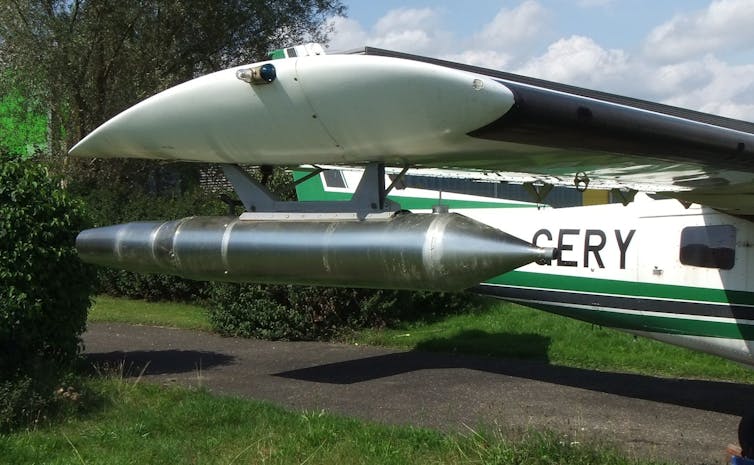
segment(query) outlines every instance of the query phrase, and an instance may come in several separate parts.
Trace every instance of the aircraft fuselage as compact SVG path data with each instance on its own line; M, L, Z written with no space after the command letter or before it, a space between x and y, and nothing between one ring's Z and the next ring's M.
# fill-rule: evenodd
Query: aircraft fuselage
M632 203L560 208L493 198L413 188L392 191L390 199L415 212L428 212L432 204L443 203L450 209L538 246L558 248L559 256L548 264L532 263L478 284L473 291L533 307L725 357L754 366L754 290L751 284L754 271L754 225L748 220L694 204L688 207L673 199L655 200L640 193ZM360 175L358 170L339 170L321 174L299 186L299 199L349 197Z

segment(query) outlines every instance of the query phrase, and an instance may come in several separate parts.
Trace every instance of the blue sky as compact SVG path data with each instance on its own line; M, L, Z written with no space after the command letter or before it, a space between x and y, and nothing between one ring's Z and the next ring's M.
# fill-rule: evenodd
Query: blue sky
M747 120L754 121L754 0L454 0L386 0L380 1L344 0L349 10L346 18L331 18L331 51L369 45L459 61L637 97Z

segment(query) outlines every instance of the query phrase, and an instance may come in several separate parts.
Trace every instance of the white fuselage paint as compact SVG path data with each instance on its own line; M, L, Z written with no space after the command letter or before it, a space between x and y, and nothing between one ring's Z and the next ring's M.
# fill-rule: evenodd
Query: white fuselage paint
M517 271L583 278L592 278L706 289L722 289L736 291L750 291L750 277L754 238L754 225L748 221L695 205L686 209L676 200L653 200L639 194L638 201L625 206L618 204L545 210L519 209L494 212L488 209L464 210L463 214L501 229L525 240L533 241L540 230L552 232L552 240L540 235L536 243L541 246L561 247L561 257L550 265L529 264ZM681 230L687 226L730 224L737 228L736 263L732 270L724 270L683 265L679 260ZM721 337L709 337L641 331L630 331L647 337L717 355L754 366L754 345L751 341ZM738 319L676 314L655 313L654 316L752 326L754 322L754 307L750 307L750 318ZM600 231L606 235L605 246L596 252L587 252L587 231ZM643 312L594 306L588 309L597 311L631 312L643 317ZM626 247L625 240L633 230L633 236ZM680 302L676 296L666 300Z
M680 287L702 292L728 291L751 292L751 280L754 264L754 225L749 221L697 205L686 208L677 200L654 200L643 194L638 194L635 201L626 206L614 204L556 209L529 204L529 208L494 208L453 208L455 202L510 203L506 200L460 194L410 188L391 192L391 199L406 206L418 199L434 199L450 205L450 210L465 215L540 246L560 248L562 256L548 265L530 264L520 268L515 272L538 276L565 277L657 286L661 291L668 288L668 295L634 295L651 305L697 304L701 302L710 307L728 308L729 303L690 296L686 298L669 289ZM731 270L684 265L680 261L681 232L685 227L731 225L736 228L735 263ZM631 333L717 355L754 366L754 342L744 338L716 337L625 329ZM754 305L738 303L740 313L734 318L726 316L711 316L653 311L650 316L694 323L723 324L754 328ZM556 303L526 299L510 299L526 304L546 304L596 312L608 312L640 319L649 316L646 311L601 305ZM320 180L322 188L329 192L350 193L358 183L360 176L359 170L341 170L347 186L338 188L327 187L323 175ZM568 290L573 294L600 297L613 295L597 288L580 291ZM532 289L558 290L557 286L539 286L533 281Z

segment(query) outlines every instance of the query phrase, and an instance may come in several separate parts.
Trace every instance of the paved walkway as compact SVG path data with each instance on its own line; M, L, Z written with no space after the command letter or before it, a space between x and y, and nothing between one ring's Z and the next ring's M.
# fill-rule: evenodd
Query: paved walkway
M93 362L117 364L124 360L134 376L146 365L145 380L154 382L204 386L215 392L269 401L292 409L319 410L391 424L408 424L450 430L493 424L512 429L545 427L573 435L576 440L611 441L632 456L679 461L684 464L722 463L725 444L736 441L737 418L754 399L754 386L717 382L670 379L558 367L540 363L395 350L340 344L301 342L274 342L227 338L203 332L120 324L90 324L84 339L88 358Z

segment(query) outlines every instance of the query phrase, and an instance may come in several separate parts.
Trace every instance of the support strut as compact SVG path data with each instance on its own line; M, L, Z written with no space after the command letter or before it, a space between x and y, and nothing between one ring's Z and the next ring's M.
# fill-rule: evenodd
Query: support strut
M384 165L380 163L370 163L366 168L359 184L351 199L346 201L283 201L263 185L254 179L246 172L237 165L227 164L221 165L226 178L233 186L247 212L262 213L338 214L351 214L359 219L364 219L367 215L379 213L392 213L401 209L400 205L388 199L385 184L385 174Z

